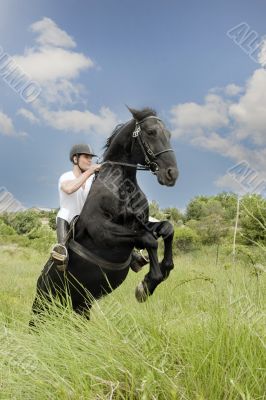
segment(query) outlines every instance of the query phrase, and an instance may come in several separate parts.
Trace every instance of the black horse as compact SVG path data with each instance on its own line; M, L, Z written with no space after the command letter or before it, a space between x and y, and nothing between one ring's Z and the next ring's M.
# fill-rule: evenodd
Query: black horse
M147 169L152 171L161 185L171 186L175 184L178 174L175 155L170 145L170 133L152 109L145 109L140 111L129 109L134 117L128 123L118 126L107 141L101 168L93 184L82 211L75 225L74 236L69 242L69 260L67 272L60 272L54 264L50 262L46 264L37 282L37 294L33 304L33 313L40 313L43 296L48 299L52 296L59 296L62 302L69 294L71 298L73 309L77 312L86 314L92 303L93 299L97 299L109 293L120 285L125 279L128 274L132 251L134 247L147 249L150 261L150 268L143 281L137 286L135 294L138 301L145 301L147 297L153 293L158 284L168 277L169 273L174 266L172 255L173 228L169 221L154 223L149 222L149 209L147 200L137 183L136 176L137 169ZM164 241L164 257L159 264L157 253L158 244L157 239L161 236Z

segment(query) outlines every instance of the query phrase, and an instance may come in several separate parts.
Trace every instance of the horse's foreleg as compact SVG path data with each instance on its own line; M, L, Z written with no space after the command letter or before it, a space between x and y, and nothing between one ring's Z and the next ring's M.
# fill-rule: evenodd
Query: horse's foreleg
M162 221L156 230L157 235L162 237L162 238L164 242L164 254L163 259L160 264L160 265L164 280L168 277L170 272L174 267L173 257L173 253L172 249L173 245L174 229L172 224L168 221Z
M150 233L146 233L143 237L142 244L147 250L149 255L150 263L150 268L148 274L146 274L144 280L136 287L135 295L138 301L142 302L146 301L147 297L152 294L158 285L163 280L163 276L158 259L157 251L158 247L157 240Z

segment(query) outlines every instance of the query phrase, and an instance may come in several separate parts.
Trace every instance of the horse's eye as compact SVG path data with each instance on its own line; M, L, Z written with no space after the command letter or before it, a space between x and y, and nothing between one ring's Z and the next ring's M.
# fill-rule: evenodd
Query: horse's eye
M156 133L156 131L154 130L148 130L147 133L149 136L155 135Z

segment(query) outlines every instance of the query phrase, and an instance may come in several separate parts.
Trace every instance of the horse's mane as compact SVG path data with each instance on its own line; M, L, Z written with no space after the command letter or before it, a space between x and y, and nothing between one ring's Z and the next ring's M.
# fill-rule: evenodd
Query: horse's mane
M106 150L110 147L111 143L118 133L122 128L125 124L123 123L119 124L118 124L114 129L109 137L107 138L106 143L103 148Z
M156 116L157 114L155 110L150 108L148 108L146 107L141 110L137 111L138 110L134 110L133 114L134 120L139 121L149 116ZM116 126L109 137L107 139L106 143L103 148L106 152L110 146L112 142L117 135L123 128L124 126L128 124L129 123L121 123Z

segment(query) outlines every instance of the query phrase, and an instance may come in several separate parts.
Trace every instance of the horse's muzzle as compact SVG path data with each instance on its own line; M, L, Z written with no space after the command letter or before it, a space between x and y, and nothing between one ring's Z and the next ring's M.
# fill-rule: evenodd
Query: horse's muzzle
M178 177L179 173L178 174L178 169L173 167L169 167L165 169L158 169L160 170L156 172L158 182L162 185L169 186L174 186Z

